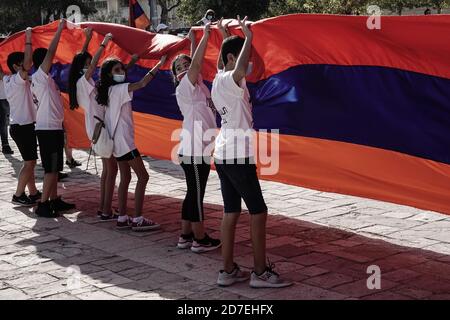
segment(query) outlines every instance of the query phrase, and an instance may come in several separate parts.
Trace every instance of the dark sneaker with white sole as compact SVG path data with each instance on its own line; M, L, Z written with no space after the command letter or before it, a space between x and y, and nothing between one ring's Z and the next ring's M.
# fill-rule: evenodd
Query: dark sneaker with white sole
M14 204L21 206L33 206L34 204L34 202L24 193L23 193L18 197L14 195L13 196L11 202Z
M222 243L219 239L214 239L205 234L204 238L200 240L196 239L194 239L191 247L191 251L195 253L201 253L211 251L216 249L220 247Z
M130 229L132 224L132 218L128 216L127 215L127 219L125 221L121 221L119 218L121 217L118 217L116 227L116 229L121 230Z
M74 204L68 203L64 201L59 197L51 201L51 204L56 212L59 212L71 210L76 208L76 205Z
M191 247L193 242L194 236L194 234L192 233L186 235L184 234L181 235L178 240L177 247L180 249L187 249Z
M99 217L101 221L113 221L118 219L119 215L118 211L116 210L115 209L114 213L108 214L110 215L101 213Z
M160 228L160 225L149 219L148 219L141 217L140 221L135 222L133 218L133 220L131 228L132 228L132 231L148 231L155 230Z
M31 194L28 196L33 203L34 204L40 201L42 196L42 193L40 191L36 191L38 192L35 195L31 195Z
M55 218L59 216L60 215L56 212L55 211L49 201L44 201L46 202L38 202L38 205L34 213L40 217L51 218Z

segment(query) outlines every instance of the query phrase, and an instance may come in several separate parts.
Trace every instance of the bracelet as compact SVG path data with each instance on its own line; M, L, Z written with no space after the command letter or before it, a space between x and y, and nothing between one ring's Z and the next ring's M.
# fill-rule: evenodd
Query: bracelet
M100 46L105 48L106 46L103 44L100 45Z
M150 71L149 73L153 76L151 77L155 77L155 73L154 75L153 72Z
M24 44L26 45L32 45L32 43L31 42L27 42L27 43Z

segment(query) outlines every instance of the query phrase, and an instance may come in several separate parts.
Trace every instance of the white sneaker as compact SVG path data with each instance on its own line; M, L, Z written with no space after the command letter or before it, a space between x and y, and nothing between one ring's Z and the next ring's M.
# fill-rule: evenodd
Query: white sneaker
M289 286L294 283L281 279L279 274L273 271L274 267L275 266L271 263L261 275L257 275L253 270L251 274L250 287L255 288L281 288Z
M234 268L231 273L228 273L223 270L220 270L218 275L217 284L220 286L229 286L237 282L242 282L248 280L250 277L249 273L245 271L240 270L239 266L235 263L234 264Z

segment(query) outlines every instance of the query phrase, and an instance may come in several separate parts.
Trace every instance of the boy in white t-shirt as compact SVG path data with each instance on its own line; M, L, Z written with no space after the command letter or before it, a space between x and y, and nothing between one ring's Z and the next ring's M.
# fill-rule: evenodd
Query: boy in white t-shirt
M293 284L282 280L278 274L273 270L273 265L266 266L266 231L267 209L261 190L253 157L253 126L252 109L249 92L247 88L245 78L249 62L253 35L246 23L246 18L241 21L238 15L238 21L245 36L245 40L235 35L223 40L218 66L225 68L219 71L214 80L211 95L215 106L222 118L222 124L219 135L216 139L214 154L216 169L221 182L221 189L224 202L224 214L221 233L222 237L222 253L224 269L219 272L217 283L222 286L227 286L237 282L246 281L249 277L248 273L240 270L239 266L233 260L234 237L236 226L241 210L241 198L245 201L250 214L251 235L254 259L254 269L250 277L250 286L257 288L269 287L274 288L286 287Z
M2 79L4 84L5 94L11 108L10 113L10 133L18 148L23 160L23 165L19 173L16 191L12 198L12 203L23 206L29 206L33 205L40 199L42 194L37 189L35 183L35 176L34 172L37 158L37 145L35 129L36 113L36 108L33 103L28 72L31 68L32 64L32 49L31 45L32 31L30 27L25 32L25 52L14 52L8 55L7 64L12 74L4 76L0 65L0 79ZM29 195L27 196L25 192L25 187L28 187Z
M35 49L33 53L33 63L36 70L32 77L32 91L34 101L37 107L36 126L36 132L38 140L42 164L45 172L44 177L42 197L35 212L38 216L47 217L55 217L59 215L59 212L74 209L75 205L63 201L57 194L58 174L63 168L64 133L63 129L64 109L60 94L59 88L49 73L51 69L53 59L56 53L60 38L65 25L65 20L61 19L57 31L48 49L42 48Z

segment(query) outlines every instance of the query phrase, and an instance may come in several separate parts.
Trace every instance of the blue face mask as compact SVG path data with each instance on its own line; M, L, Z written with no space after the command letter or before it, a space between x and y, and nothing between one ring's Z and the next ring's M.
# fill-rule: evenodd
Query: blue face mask
M113 80L116 82L121 83L125 81L125 75L115 74L113 76Z
M215 17L212 15L207 15L206 17L209 21L213 21L211 20Z

